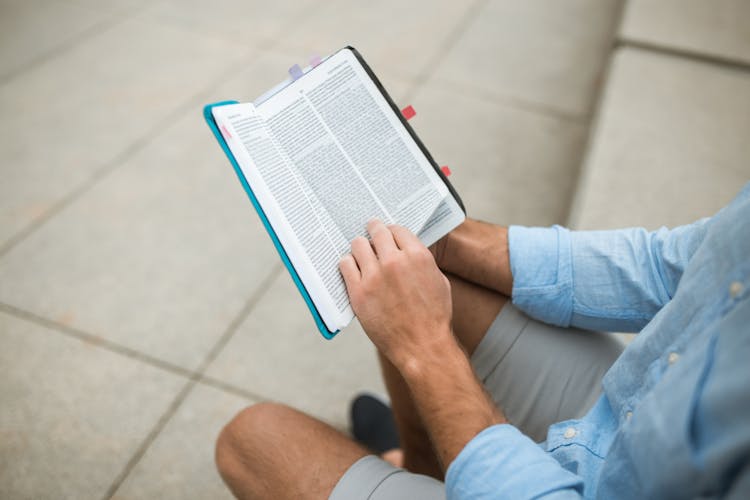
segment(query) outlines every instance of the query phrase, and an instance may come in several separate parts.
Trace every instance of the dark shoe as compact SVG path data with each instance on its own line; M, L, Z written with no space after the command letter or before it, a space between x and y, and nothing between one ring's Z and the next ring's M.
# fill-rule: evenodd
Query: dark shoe
M377 398L366 394L359 394L352 402L350 408L350 414L352 433L356 441L365 446L373 452L379 455L386 451L400 447L398 433L392 410Z

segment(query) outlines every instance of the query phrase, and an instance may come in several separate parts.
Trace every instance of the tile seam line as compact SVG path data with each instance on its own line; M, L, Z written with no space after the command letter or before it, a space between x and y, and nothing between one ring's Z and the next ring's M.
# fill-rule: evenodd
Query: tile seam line
M82 43L132 18L138 11L144 9L146 4L141 5L137 5L123 11L109 13L105 18L64 41L58 45L46 51L0 77L0 86L3 86L13 81L46 62L66 53ZM81 6L79 7L90 12L99 12L89 7Z
M567 227L570 227L577 212L579 203L578 195L582 191L588 174L586 166L589 161L592 146L599 126L604 98L610 82L614 58L619 42L619 38L625 14L627 0L618 0L616 7L617 11L612 22L612 31L608 46L603 57L602 65L599 75L598 82L588 106L587 119L583 124L585 130L577 160L578 164L575 173L575 178L570 188L560 222Z
M224 347L229 341L265 294L269 286L280 273L283 266L278 262L261 282L241 309L225 329L223 333L204 358L199 367L189 378L164 412L128 461L125 466L115 478L102 498L106 500L111 499L129 476L143 457L148 451L150 447L178 410L192 390L200 381L205 371Z
M203 375L197 380L198 384L208 386L221 391L249 399L256 403L272 401L272 399L255 392L246 390L233 384L225 382L219 379L207 375Z
M265 401L269 399L260 394L245 390L232 384L199 372L199 370L190 370L115 342L108 340L89 332L62 324L43 316L12 305L0 302L0 312L54 331L58 333L95 347L103 349L114 354L146 364L154 368L188 379L194 378L201 383L259 401ZM274 277L278 276L277 272Z
M234 68L245 63L252 62L252 58L265 51L272 51L281 45L278 36L270 36L258 42L259 46L245 56L240 58L229 66L220 76L191 97L183 105L179 105L146 134L135 139L129 146L94 170L91 175L55 202L49 210L13 234L6 240L0 243L0 259L24 240L43 226L51 219L104 178L133 156L166 131L170 126L176 120L193 105L200 105L203 98L235 72ZM295 23L314 11L315 4L311 4L307 9L303 9L295 19ZM134 15L140 9L137 7L124 14L123 22ZM280 29L277 33L284 33L286 30Z
M114 481L109 487L102 498L109 499L113 496L141 459L161 432L177 411L196 383L195 378L189 378L181 387L177 395L170 403L166 410L159 418L156 423L147 434L145 439L139 444L135 452L129 459L123 469L119 472Z
M258 393L250 391L213 377L205 375L200 375L195 371L186 369L155 357L150 356L136 350L79 329L60 324L50 319L14 306L0 302L0 311L21 320L46 328L53 330L60 334L65 335L76 340L121 356L146 364L152 367L186 379L196 377L200 383L260 402L270 399Z
M724 57L719 55L702 53L701 52L637 40L625 37L620 37L615 44L615 49L626 48L667 56L689 61L718 67L746 72L750 72L750 63L730 57Z
M116 494L118 489L125 481L148 451L151 445L155 441L193 389L198 385L205 385L229 394L246 398L256 402L260 402L267 401L267 399L248 391L245 391L230 384L227 384L217 380L205 381L201 378L191 378L186 380L175 398L170 404L167 410L162 415L137 450L128 462L125 468L110 487L102 498L104 500L110 499Z
M241 41L230 36L223 36L211 30L202 30L172 22L155 19L148 19L147 22L152 23L157 26L183 31L186 33L199 36L219 42L233 45L242 46L248 41ZM283 46L278 40L286 33L286 29L279 29L267 35L259 36L257 40L254 40L255 45L255 51L278 51ZM313 3L305 9L301 9L299 14L294 17L290 24L294 25L299 22L302 18L317 10L317 5Z
M0 302L0 311L12 316L55 331L66 336L124 357L136 360L154 367L181 377L190 378L194 376L195 372L120 344L103 338L95 334L76 328L61 324L51 319L15 306Z
M104 162L92 172L89 176L54 203L49 210L38 217L7 239L0 247L0 259L30 236L114 171L168 130L182 115L200 103L205 96L229 75L234 73L234 68L251 58L253 54L249 54L229 66L226 70L221 72L221 77L213 81L186 101L172 110L145 134L137 138L128 146L109 160Z
M263 297L272 284L281 274L284 268L281 262L277 262L266 276L258 285L250 298L233 320L226 328L224 332L209 351L195 373L196 379L200 379L226 345L233 337L243 322L249 315L258 303Z
M432 55L427 58L427 61L414 78L413 82L409 89L405 92L404 98L406 102L412 101L418 91L429 79L434 73L445 55L456 43L474 20L490 1L488 0L477 0L471 5L458 21L439 45Z
M36 67L59 56L64 54L90 39L112 28L135 18L138 13L147 9L148 1L117 12L106 13L106 17L80 32L63 41L55 47L46 51L7 73L0 76L0 87L22 76ZM204 32L174 23L162 22L157 19L149 19L145 21L159 27L166 27L187 33L200 35L210 39L227 43L238 43L233 39L217 36L210 32ZM258 39L258 49L262 50L277 45L275 39L280 32ZM102 12L98 9L80 4L79 8L94 13Z

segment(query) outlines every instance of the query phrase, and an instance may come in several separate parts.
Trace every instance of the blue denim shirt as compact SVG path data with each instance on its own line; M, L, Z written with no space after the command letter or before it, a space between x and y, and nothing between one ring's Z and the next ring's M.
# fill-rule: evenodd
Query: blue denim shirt
M514 277L513 302L532 317L557 325L609 331L641 331L602 379L602 396L584 418L551 425L546 442L539 446L508 423L487 428L468 443L448 469L446 480L448 498L533 498L547 496L558 498L675 498L720 497L750 498L750 279L750 183L731 204L713 217L676 229L572 232L562 228L510 228L509 237L511 267Z

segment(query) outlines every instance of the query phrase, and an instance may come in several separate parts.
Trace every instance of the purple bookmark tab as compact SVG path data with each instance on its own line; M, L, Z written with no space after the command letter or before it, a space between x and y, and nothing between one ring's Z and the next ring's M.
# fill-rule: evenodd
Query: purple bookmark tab
M298 64L296 64L289 68L289 73L291 76L293 80L297 80L299 78L303 75L303 71L302 70Z
M313 55L312 57L311 55L309 62L311 67L313 67L313 68L320 64L322 60L320 56L318 55Z

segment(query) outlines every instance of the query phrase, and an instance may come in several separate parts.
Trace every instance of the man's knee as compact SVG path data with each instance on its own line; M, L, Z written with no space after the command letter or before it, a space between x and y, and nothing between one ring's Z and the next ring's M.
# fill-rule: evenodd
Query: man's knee
M272 441L274 435L279 436L275 429L286 413L294 411L283 405L276 403L259 403L242 410L224 427L217 438L215 454L216 465L224 478L240 473L239 469L243 469L245 474L255 469L260 461L264 461L264 455L274 449Z

